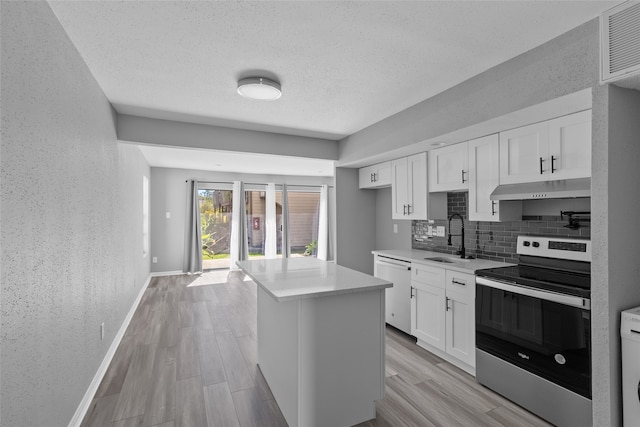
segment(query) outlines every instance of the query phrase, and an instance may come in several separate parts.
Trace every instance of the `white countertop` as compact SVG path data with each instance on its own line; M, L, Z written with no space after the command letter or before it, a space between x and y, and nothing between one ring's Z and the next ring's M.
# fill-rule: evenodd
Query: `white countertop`
M374 290L383 288L392 287L392 283L333 263L309 257L301 257L299 258L266 259L242 261L237 262L238 266L262 288L276 300L281 301L319 297Z
M444 253L413 249L395 249L391 250L376 250L371 252L375 255L380 255L411 262L414 262L456 271L473 274L478 270L483 269L502 267L516 265L511 263L506 263L489 260L479 259L468 259L462 260L458 256ZM451 263L446 263L426 260L425 258L430 258L432 257L446 258L457 262Z

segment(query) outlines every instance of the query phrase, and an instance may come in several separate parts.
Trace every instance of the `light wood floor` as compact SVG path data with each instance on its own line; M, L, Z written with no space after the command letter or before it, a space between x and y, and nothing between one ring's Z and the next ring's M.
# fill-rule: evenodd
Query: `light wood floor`
M83 421L83 426L107 426L122 427L145 426L179 427L287 426L257 365L256 342L256 285L237 272L229 274L219 271L206 273L201 276L171 276L152 279ZM471 376L415 345L415 339L389 327L386 336L386 390L384 399L376 403L377 418L359 426L550 426L543 421L475 382Z

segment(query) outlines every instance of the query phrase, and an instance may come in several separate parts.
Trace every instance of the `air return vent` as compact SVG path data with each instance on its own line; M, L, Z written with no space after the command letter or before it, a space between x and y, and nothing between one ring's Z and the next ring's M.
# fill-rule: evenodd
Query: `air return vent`
M601 44L601 83L607 83L640 73L640 1L628 1L603 13L600 20Z

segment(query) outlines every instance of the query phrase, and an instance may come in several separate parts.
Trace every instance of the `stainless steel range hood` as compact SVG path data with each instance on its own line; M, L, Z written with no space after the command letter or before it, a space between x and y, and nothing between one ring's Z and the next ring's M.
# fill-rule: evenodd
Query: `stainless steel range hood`
M591 178L580 178L574 179L540 182L499 185L493 192L490 197L491 200L522 200L543 199L564 198L591 197Z

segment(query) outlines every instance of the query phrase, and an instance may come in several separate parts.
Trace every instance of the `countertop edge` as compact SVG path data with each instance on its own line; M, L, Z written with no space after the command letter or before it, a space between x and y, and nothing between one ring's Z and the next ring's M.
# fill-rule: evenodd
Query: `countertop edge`
M295 295L279 295L273 292L269 287L265 285L258 279L248 271L243 268L238 260L236 264L243 272L245 274L251 278L254 283L255 283L269 295L278 302L282 302L306 299L320 298L339 295L373 291L392 287L393 283L384 280L370 275L366 275L379 282L375 284L355 288L320 291L314 291L307 293L303 293Z
M438 267L447 270L452 270L464 273L475 274L475 272L482 269L491 268L513 266L517 264L475 258L464 262L454 263L442 263L434 261L425 260L426 257L441 257L454 258L456 257L446 253L427 251L416 249L390 249L388 250L374 250L370 252L374 255L380 255L392 258L400 259L408 262L417 263L434 267ZM420 257L415 256L419 251Z

